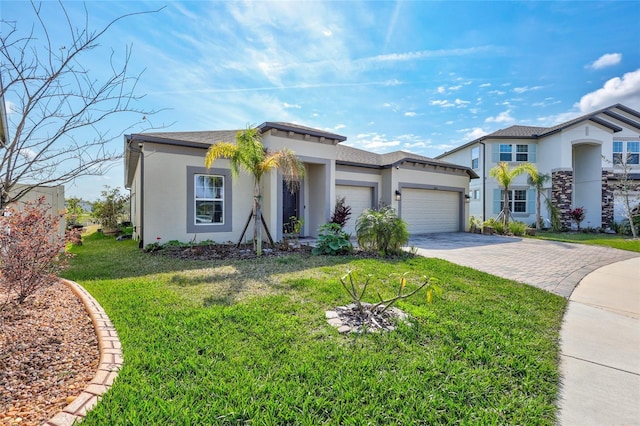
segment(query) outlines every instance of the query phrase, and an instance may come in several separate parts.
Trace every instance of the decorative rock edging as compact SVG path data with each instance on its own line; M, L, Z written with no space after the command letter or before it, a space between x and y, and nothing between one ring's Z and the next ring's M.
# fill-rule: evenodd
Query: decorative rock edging
M109 390L123 364L121 345L116 330L104 310L95 299L81 286L73 281L62 279L63 283L67 285L82 302L92 321L98 340L100 355L100 360L96 374L85 390L60 412L42 425L49 426L70 426L84 418L87 412L94 408L103 394Z

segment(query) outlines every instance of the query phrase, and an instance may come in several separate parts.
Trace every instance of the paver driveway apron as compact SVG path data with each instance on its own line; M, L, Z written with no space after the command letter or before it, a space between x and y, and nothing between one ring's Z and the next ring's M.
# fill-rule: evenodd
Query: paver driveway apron
M492 236L468 233L440 233L414 236L410 238L409 245L417 248L418 254L427 257L435 257L505 278L525 283L568 298L581 279L591 272L601 267L615 262L638 257L637 253L590 245L556 242L514 237Z

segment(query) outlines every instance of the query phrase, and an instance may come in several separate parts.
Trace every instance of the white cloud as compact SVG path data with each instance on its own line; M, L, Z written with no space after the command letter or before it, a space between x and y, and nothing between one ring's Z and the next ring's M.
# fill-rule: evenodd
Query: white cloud
M625 74L621 77L616 77L611 79L606 82L603 87L593 92L584 95L576 105L583 113L588 112L609 106L613 104L620 103L635 109L640 109L640 69Z
M488 134L489 133L481 128L477 127L475 128L467 128L458 130L458 132L463 133L464 133L463 141L467 141L474 140Z
M441 86L437 88L437 92L441 94L444 93L445 93L446 89L442 86Z
M542 86L536 86L530 87L527 86L523 87L517 87L513 89L513 91L519 94L525 93L526 92L538 90L542 89Z
M454 121L450 120L446 122L445 123L445 124L450 125L454 123Z
M515 121L515 119L514 118L510 116L511 110L507 110L498 114L497 116L493 117L488 117L485 121L485 122L490 123L509 123Z
M286 102L284 102L283 105L284 108L292 108L299 109L302 107L298 104L290 104Z
M621 62L622 58L622 53L608 53L603 55L592 63L587 65L586 68L597 70L611 66L617 65Z
M467 107L465 106L469 104L472 102L459 99L457 99L453 102L460 107Z
M345 124L339 124L334 127L334 130L340 130L347 127Z
M416 142L414 143L405 143L403 146L403 147L408 149L413 148L426 148L428 145L424 142Z
M462 85L458 85L454 86L451 86L450 85L449 90L454 91L460 90L462 87Z
M504 91L496 90L492 90L487 93L499 95L503 95L507 93Z
M400 140L396 139L389 140L385 134L379 134L375 132L369 133L361 133L356 136L357 141L353 141L355 146L368 150L376 152L384 152L389 151L390 148L396 147L400 145Z
M445 108L455 106L446 100L435 100L430 102L430 105L435 106L439 106Z
M414 117L418 115L416 112L410 111L409 112L405 112L404 115L408 117Z
M491 83L482 83L484 84L480 84L478 87L484 88L485 87L490 87L491 85Z

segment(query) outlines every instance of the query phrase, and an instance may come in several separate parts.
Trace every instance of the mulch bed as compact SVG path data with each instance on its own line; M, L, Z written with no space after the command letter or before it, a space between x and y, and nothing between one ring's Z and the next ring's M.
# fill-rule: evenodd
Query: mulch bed
M51 418L77 397L93 378L97 370L99 359L97 338L91 321L81 302L65 284L59 282L51 286L41 289L24 301L22 305L8 305L0 315L0 425L39 425ZM0 291L0 300L4 301L7 296Z

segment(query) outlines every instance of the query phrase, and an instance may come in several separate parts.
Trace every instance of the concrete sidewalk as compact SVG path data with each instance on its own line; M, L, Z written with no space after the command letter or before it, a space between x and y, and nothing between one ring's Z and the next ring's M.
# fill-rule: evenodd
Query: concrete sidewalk
M562 377L558 421L562 426L583 425L640 425L640 256L599 268L584 277L571 295L561 331L561 355L560 370Z

